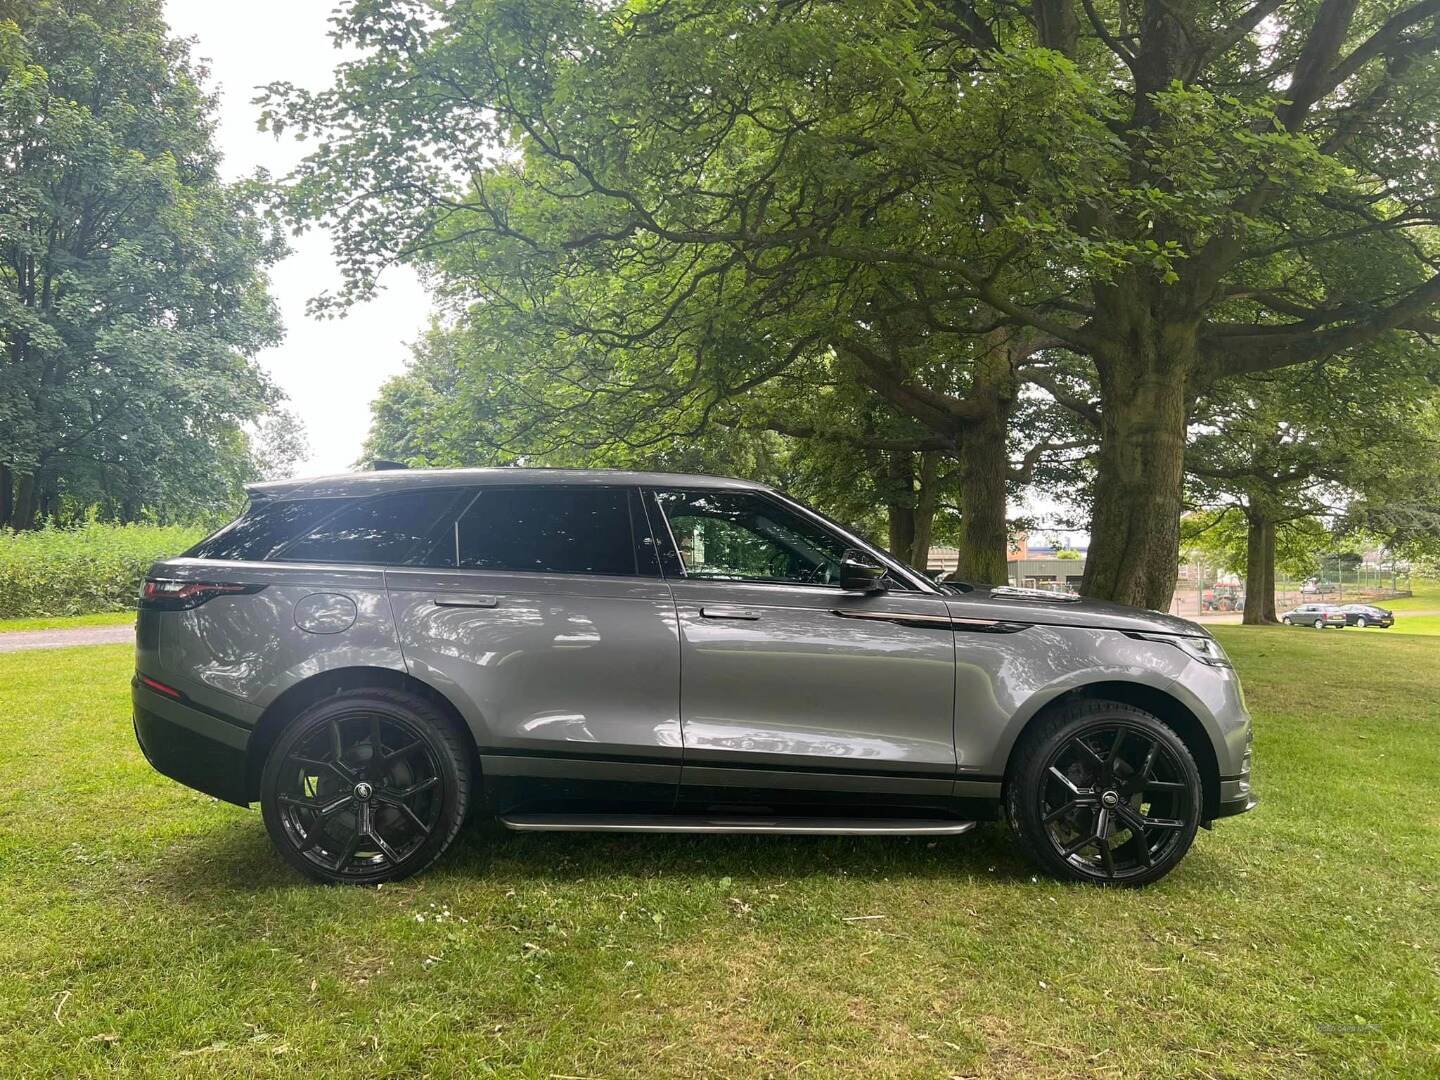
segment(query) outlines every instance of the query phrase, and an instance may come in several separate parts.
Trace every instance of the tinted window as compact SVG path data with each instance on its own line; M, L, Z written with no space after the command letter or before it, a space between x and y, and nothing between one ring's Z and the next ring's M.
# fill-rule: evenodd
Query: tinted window
M642 538L632 522L631 495L626 489L558 486L545 488L485 488L458 522L457 544L460 567L472 569L635 576L640 570L636 560Z
M687 577L822 585L839 583L841 559L847 544L813 522L762 496L741 492L694 492L668 491L656 495L674 538Z
M286 548L281 557L286 561L335 562L403 565L417 561L448 510L458 501L459 493L454 490L424 489L369 498L353 504L323 522L302 539Z
M285 544L303 534L325 517L344 505L344 499L320 499L276 501L263 500L253 503L239 518L186 552L188 557L224 560L261 561L269 559Z

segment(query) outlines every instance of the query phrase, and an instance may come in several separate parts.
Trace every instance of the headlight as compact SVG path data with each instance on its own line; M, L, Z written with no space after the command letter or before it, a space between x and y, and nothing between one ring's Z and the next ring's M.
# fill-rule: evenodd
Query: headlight
M1180 649L1193 659L1210 666L1228 668L1232 666L1218 641L1210 637L1191 637L1163 634L1140 634L1132 635L1144 640L1167 644Z

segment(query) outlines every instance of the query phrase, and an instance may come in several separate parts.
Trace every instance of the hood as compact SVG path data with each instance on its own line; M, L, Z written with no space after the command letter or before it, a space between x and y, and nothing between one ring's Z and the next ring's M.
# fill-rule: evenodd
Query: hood
M955 616L986 618L1025 623L1110 629L1209 637L1209 631L1202 625L1170 614L1087 598L1065 598L1038 591L1007 590L1003 587L980 587L968 593L951 596L947 599Z

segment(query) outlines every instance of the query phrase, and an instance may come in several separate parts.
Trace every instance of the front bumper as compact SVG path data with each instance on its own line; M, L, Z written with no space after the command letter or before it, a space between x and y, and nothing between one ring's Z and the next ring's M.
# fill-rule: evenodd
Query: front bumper
M186 701L173 699L145 686L136 679L132 683L133 721L137 740L147 760L159 772L185 785L220 799L243 806L250 804L247 780L247 748L251 733L250 729Z

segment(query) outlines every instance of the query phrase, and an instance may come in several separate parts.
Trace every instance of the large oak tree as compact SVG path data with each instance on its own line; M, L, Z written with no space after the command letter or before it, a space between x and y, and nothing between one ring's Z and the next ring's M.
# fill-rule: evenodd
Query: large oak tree
M944 441L993 420L971 392L894 348L884 320L963 340L1002 333L1015 349L1005 379L1058 385L1055 372L1089 371L1098 408L1083 395L1068 403L1099 423L1092 539L1084 586L1089 594L1164 608L1174 587L1187 418L1197 398L1227 379L1331 357L1385 335L1427 330L1440 293L1434 235L1440 167L1433 152L1440 105L1440 1L1223 0L1037 0L1031 7L931 0L687 0L594 4L571 0L475 0L461 4L376 0L343 9L336 37L362 51L325 94L272 86L266 117L322 140L289 189L291 212L335 227L350 276L346 299L365 294L384 265L410 259L440 267L444 292L461 304L547 311L589 357L644 344L653 360L637 386L692 350L686 314L740 299L773 348L698 365L680 383L702 398L710 386L747 387L816 347L846 359L860 382ZM623 280L630 302L589 308L577 283L598 274Z

